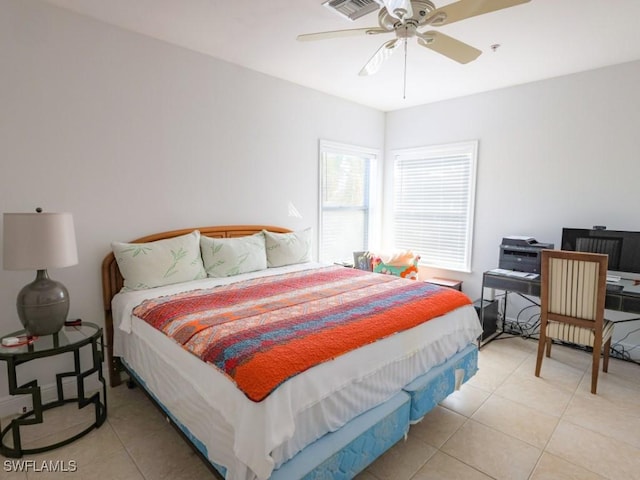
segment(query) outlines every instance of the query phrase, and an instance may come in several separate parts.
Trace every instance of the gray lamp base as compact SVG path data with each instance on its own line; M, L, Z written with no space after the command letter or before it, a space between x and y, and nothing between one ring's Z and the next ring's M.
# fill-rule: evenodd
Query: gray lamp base
M69 309L69 295L65 286L59 282L50 279L46 270L38 270L36 279L21 290L17 299L17 308L19 317L24 327L31 335L40 336L56 333L62 328L67 317Z

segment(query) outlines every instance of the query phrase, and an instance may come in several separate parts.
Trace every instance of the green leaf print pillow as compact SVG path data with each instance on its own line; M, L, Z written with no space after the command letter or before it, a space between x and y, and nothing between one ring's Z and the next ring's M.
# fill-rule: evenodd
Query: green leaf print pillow
M268 267L276 267L307 262L311 261L311 227L303 230L287 233L279 233L263 231L266 239L267 259L267 263Z
M200 251L200 232L196 230L191 233L173 238L144 243L131 243L111 242L112 249L124 280L124 290L139 290L205 278L206 276Z
M202 236L200 240L201 251L205 269L208 276L217 278L226 277L259 270L263 270L267 268L265 241L264 234L260 232L251 236L232 238L211 238Z

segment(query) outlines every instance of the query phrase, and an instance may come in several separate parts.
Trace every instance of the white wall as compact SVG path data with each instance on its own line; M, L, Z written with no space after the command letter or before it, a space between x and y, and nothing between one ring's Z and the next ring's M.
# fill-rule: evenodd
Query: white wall
M0 0L0 163L0 212L32 211L38 205L49 211L68 211L74 214L79 252L79 265L49 272L68 287L71 298L71 316L102 324L100 265L113 240L129 240L155 232L193 226L261 223L296 228L317 225L318 143L320 138L383 149L385 114L108 25L32 0ZM21 287L35 278L35 272L0 271L0 333L4 334L20 329L14 302ZM0 399L7 394L5 369L0 364ZM289 218L287 208L289 200L298 208L304 219ZM44 383L52 382L46 371L39 375Z
M640 62L630 63L389 113L386 126L386 153L395 149L479 139L479 147L475 226L472 257L472 273L430 272L464 280L463 289L473 298L479 298L482 272L497 267L501 238L508 235L526 235L559 246L562 227L588 227L603 224L612 229L640 231L640 217L637 194L640 175ZM615 339L640 325L638 321L616 327ZM640 334L634 334L626 342L640 344ZM640 347L634 353L640 359ZM387 173L392 166L387 162Z

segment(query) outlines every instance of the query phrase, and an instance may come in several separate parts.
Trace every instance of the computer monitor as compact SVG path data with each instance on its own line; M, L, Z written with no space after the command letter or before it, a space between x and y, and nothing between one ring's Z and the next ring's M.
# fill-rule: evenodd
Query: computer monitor
M591 229L569 228L563 228L562 234L561 249L565 250L607 254L609 258L608 263L608 273L623 278L640 280L640 232L612 230L597 228Z

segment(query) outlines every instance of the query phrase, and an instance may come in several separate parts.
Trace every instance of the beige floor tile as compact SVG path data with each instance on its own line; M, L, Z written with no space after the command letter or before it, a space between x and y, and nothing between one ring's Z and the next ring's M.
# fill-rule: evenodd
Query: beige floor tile
M96 460L95 464L91 466L91 468L79 470L79 472L82 476L83 480L102 480L107 477L111 480L144 480L143 476L127 452L123 449L111 455ZM68 476L65 480L69 480Z
M495 392L495 394L511 400L534 409L546 414L560 417L566 408L573 394L573 393L563 388L553 384L543 378L536 377L532 371L530 376L518 375L513 375L506 380Z
M23 457L43 462L42 461L54 462L58 461L67 462L73 461L77 465L78 469L82 468L88 471L97 459L114 454L119 451L124 451L124 447L107 422L98 429L92 431L85 436L69 444L59 448L38 454ZM44 437L45 441L49 439ZM53 442L47 442L48 445Z
M579 466L573 464L557 456L545 452L542 456L529 480L604 480L604 478Z
M219 478L198 458L197 458L190 461L181 472L172 476L172 480L216 480Z
M147 436L152 433L167 431L172 428L165 419L159 410L147 399L141 399L137 393L133 393L134 397L132 402L127 404L126 403L110 409L108 415L108 423L111 425L125 447L135 443L139 438Z
M466 417L470 417L486 400L492 394L484 389L477 388L467 383L462 386L460 390L454 392L442 401L440 405L449 409Z
M49 472L42 470L38 472L28 473L28 480L68 480L72 478L80 480L100 480L104 479L115 480L145 480L144 478L124 449L122 449L110 455L96 457L93 462L86 464L79 463L74 471L70 470L66 472Z
M195 468L204 467L201 460L174 429L157 431L144 437L138 437L126 448L129 454L146 479L167 479L190 478L184 476L186 472L190 472ZM213 475L209 471L207 475Z
M558 422L558 417L548 415L508 399L493 395L484 403L471 418L476 421L511 436L519 439L539 449L543 449L550 438Z
M412 480L489 480L492 478L483 473L442 452L437 452L417 473Z
M482 354L479 361L480 365L484 362L500 363L506 370L513 371L535 350L535 345L522 338L516 337L506 337L506 336L492 342L481 350Z
M72 474L77 479L88 478L100 478L94 475L100 472L105 473L98 466L99 460L118 453L126 454L122 445L109 425L105 423L98 429L92 431L85 436L65 446L49 451L38 454L26 455L21 459L6 459L11 462L24 462L27 469L27 476L7 476L6 478L46 478L52 480L64 478L68 480ZM35 441L43 446L52 444L64 437L68 437L76 431L71 428L40 438ZM142 478L138 476L131 479ZM5 478L1 473L0 478Z
M107 398L109 410L114 409L120 406L135 403L141 403L149 401L142 389L137 387L129 389L125 383L113 388L109 387L107 389Z
M541 450L515 438L469 419L445 444L440 450L496 479L513 480L527 479L532 471L541 453Z
M380 480L367 470L365 470L355 476L355 480Z
M477 376L447 398L418 424L411 427L407 442L401 441L366 470L357 476L358 480L500 479L559 480L590 480L640 478L640 366L612 359L609 373L600 375L598 395L590 395L590 354L558 345L554 345L551 359L544 358L542 378L534 377L536 341L517 338L493 341L481 349L479 361L481 370ZM8 472L0 468L0 480L65 479L163 480L214 479L213 474L150 402L140 389L131 390L124 385L107 389L109 413L106 424L70 445L43 454L27 456L25 460L63 462L76 461L78 470L75 474L27 473ZM70 422L79 422L82 415L70 406L51 410L42 431L27 432L23 438L44 442L70 432ZM550 436L544 452L540 450Z
M583 372L590 371L592 359L591 353L581 349L557 344L553 344L550 358L560 363L574 368L578 370L582 370ZM548 359L545 355L543 362L543 366Z
M635 385L640 386L640 365L634 363L611 358L609 366L609 374L620 378Z
M619 402L611 401L599 394L593 395L589 393L579 392L571 401L563 417L564 420L629 444L640 449L640 406L630 405Z
M597 387L597 396L601 398L606 399L615 404L633 408L640 409L640 384L631 381L625 376L619 375L610 364L608 373L604 373L600 370ZM591 377L590 374L584 377L576 390L581 394L590 394L591 384Z
M410 436L405 442L403 439L386 452L367 468L367 471L372 474L380 480L409 480L427 461L437 450L433 447L429 445L417 438Z
M105 478L112 480L144 480L144 478L129 455L125 450L120 450L112 455L99 459L91 469L86 469L81 472L83 480L101 480Z
M548 445L546 451L574 464L612 480L640 478L640 449L633 447L629 444L576 425L566 421L561 420Z
M571 392L575 391L583 378L585 374L585 368L579 368L575 366L575 362L566 363L558 360L559 354L551 358L544 357L541 368L541 377L551 385L564 388ZM521 376L530 376L535 374L536 355L530 355L518 368L514 374ZM554 350L564 350L562 347L558 347ZM583 354L585 352L578 352Z
M28 480L27 474L24 468L23 463L21 463L21 459L10 459L3 457L2 458L3 465L0 468L0 480Z
M23 436L21 440L23 450L29 450L48 447L59 442L65 441L75 436L80 434L86 429L91 427L91 423L81 424L70 427L53 430L49 430L49 434L43 436L42 433L38 434L35 438L30 438ZM38 431L46 433L47 429L44 428ZM8 444L14 444L11 440Z
M495 391L513 372L517 366L513 365L509 366L504 364L498 359L492 359L485 356L480 356L478 363L478 371L475 376L470 379L467 384L480 389L490 392Z
M43 422L31 425L24 425L20 427L20 435L22 447L24 449L36 448L46 444L40 440L44 437L50 437L51 443L55 443L51 433L66 431L65 436L73 436L74 433L78 433L88 427L95 422L95 409L93 405L87 406L83 409L79 409L77 403L68 403L58 407L48 409L43 412ZM13 442L11 436L7 436L7 445L13 446ZM3 426L9 423L3 422ZM65 439L61 435L60 440Z
M431 446L438 448L442 446L466 421L465 417L441 406L437 406L427 414L420 423L412 425L409 431L409 436L415 436Z

